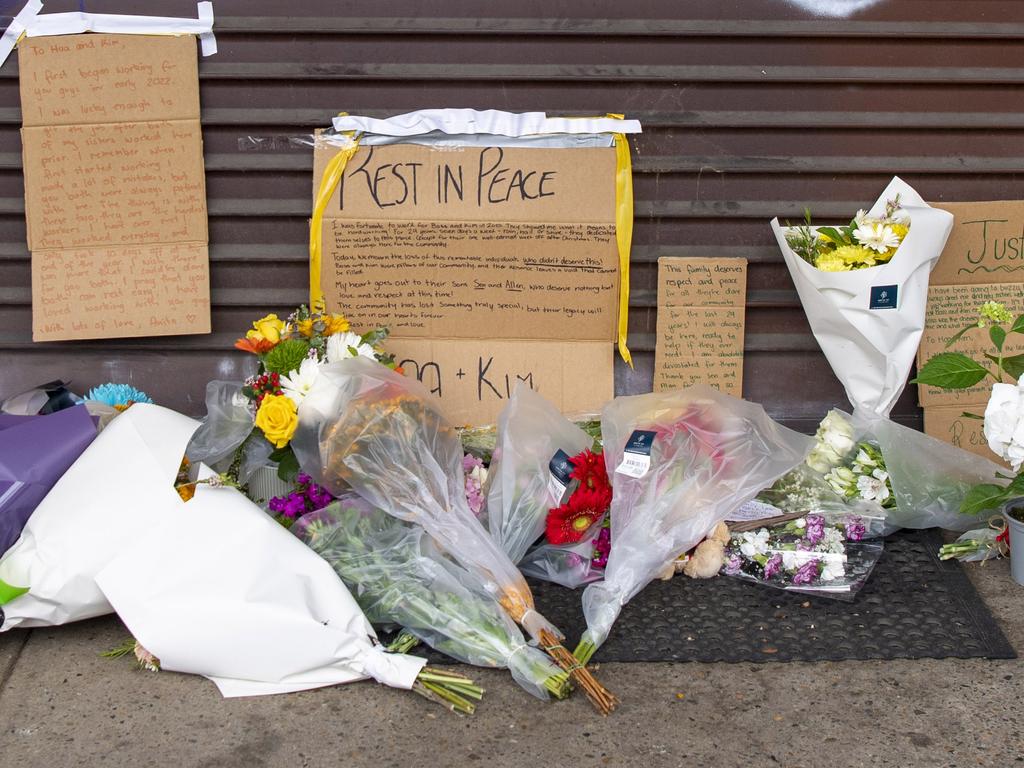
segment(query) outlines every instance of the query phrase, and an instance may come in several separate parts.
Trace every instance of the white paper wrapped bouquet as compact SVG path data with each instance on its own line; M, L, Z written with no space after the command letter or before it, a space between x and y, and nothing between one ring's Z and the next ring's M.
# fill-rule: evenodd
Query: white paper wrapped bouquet
M801 226L784 226L776 219L770 222L815 337L853 406L850 440L812 453L808 468L813 473L830 476L832 489L850 501L876 501L884 506L890 527L943 527L963 530L977 521L960 510L971 487L997 479L999 466L888 419L904 388L924 330L930 273L941 254L953 226L953 214L929 206L912 187L895 177L868 212L860 211L843 227L812 226L809 215Z

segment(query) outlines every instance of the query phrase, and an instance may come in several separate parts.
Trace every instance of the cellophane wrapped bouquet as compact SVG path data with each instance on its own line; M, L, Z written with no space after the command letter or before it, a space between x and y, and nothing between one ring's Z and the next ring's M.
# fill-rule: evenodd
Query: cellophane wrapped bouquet
M462 445L457 434L440 413L440 403L420 384L366 358L354 358L325 366L299 409L299 425L291 442L301 466L321 484L337 496L349 487L378 509L424 529L446 553L479 578L485 589L495 595L502 607L572 675L598 709L607 713L616 701L561 645L562 633L535 610L533 596L521 573L473 514L466 500Z
M499 416L496 445L489 472L489 488L483 521L492 537L525 574L572 588L601 578L607 555L605 544L609 531L605 524L612 493L601 454L592 452L593 438L565 417L552 404L521 382Z
M732 533L725 550L724 574L785 590L851 600L866 581L883 551L881 538L885 525L884 517L870 517L846 511L817 511L786 521Z
M912 187L895 177L870 210L857 215L848 227L785 227L773 219L773 229L813 332L854 409L851 421L855 443L873 446L878 455L868 457L884 472L892 498L886 513L891 528L938 526L962 530L977 524L977 517L960 514L961 503L972 486L994 480L1000 468L993 463L892 421L888 416L904 388L923 333L930 272L941 254L954 222L951 213L929 206ZM850 470L857 484L861 476L848 455L843 455L825 471Z
M336 569L373 625L398 625L438 651L464 663L487 667L505 667L525 690L541 698L565 698L569 693L568 676L539 649L526 643L518 627L473 574L441 553L423 529L390 516L353 494L347 494L329 506L300 518L291 530Z
M774 422L759 405L739 400L702 385L669 392L616 398L603 409L602 420L606 464L612 480L611 533L613 543L603 581L589 585L582 596L587 628L575 654L586 663L607 637L623 606L681 554L695 547L720 521L804 460L814 441Z

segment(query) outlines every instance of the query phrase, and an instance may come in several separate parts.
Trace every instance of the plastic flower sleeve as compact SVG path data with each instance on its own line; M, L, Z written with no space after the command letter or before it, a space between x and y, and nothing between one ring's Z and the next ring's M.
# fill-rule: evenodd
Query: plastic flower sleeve
M487 590L498 596L504 608L536 638L540 630L558 631L534 610L532 594L520 572L473 515L465 498L461 442L439 411L439 404L420 383L364 358L355 358L324 366L318 380L298 411L300 423L291 442L301 467L337 497L350 488L378 508L399 519L421 526L455 559L481 576Z
M489 485L484 523L491 535L513 562L522 564L530 546L544 534L546 517L549 510L559 505L566 489L552 473L550 466L559 451L568 456L574 456L592 445L592 438L567 419L550 402L521 382L499 416L497 442L488 477ZM589 580L579 567L572 567L578 558L576 553L559 554L563 547L542 546L529 554L530 575L550 574L556 577L547 579L574 586Z
M385 653L365 616L331 567L237 490L200 485L191 501L182 504L150 530L133 527L136 536L96 578L99 586L135 638L169 670L203 675L214 681L225 697L290 692L370 678L394 687L411 689L425 663L422 658Z
M187 446L186 454L190 461L197 463L201 462L218 469L226 469L236 451L252 433L254 426L254 415L242 391L242 385L236 382L212 381L207 384L205 401L208 413Z
M705 385L675 391L617 398L605 407L602 417L606 464L612 480L611 531L613 543L603 581L588 586L582 595L587 628L576 655L586 661L605 640L622 607L679 555L695 546L721 520L805 459L814 441L772 421L760 405L733 398Z
M585 689L589 698L603 712L611 711L617 701L557 642L563 635L535 609L533 596L521 573L473 515L466 499L460 438L441 416L438 402L421 384L365 358L354 358L326 365L299 409L299 423L291 443L302 468L338 497L349 487L376 507L397 518L422 527L451 557L476 575L509 614Z
M484 667L507 667L523 689L540 698L568 695L568 677L537 648L527 645L518 627L473 574L442 555L422 529L389 516L351 493L325 508L307 514L294 524L292 531L328 562L345 582L370 621L376 625L396 625L405 628L429 646L462 662Z

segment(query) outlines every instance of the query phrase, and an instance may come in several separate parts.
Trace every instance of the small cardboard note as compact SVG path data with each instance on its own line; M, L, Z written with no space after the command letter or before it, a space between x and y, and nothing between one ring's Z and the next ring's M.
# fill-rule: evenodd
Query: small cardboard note
M195 41L193 37L86 34L23 39L19 45L20 86L23 118L22 134L28 244L32 253L33 337L35 341L203 333L210 332L207 217Z
M655 357L654 391L662 391L702 383L717 387L722 392L741 398L747 263L745 259L687 258L663 257L659 259L658 284L657 339Z
M479 424L495 421L516 380L525 380L564 411L597 411L613 394L613 342L616 333L619 281L615 220L616 198L616 156L614 148L542 148L394 144L361 147L348 162L343 177L325 209L320 283L328 308L346 313L356 328L390 327L389 348L417 365L403 366L407 373L426 370L425 384L440 374L436 389L454 422ZM314 194L336 147L322 146L315 151Z
M953 445L1008 467L988 446L983 430L983 421L963 416L965 408L958 406L932 406L924 409L924 425L926 434L943 440ZM980 415L984 413L984 404L976 406L967 406L966 411Z

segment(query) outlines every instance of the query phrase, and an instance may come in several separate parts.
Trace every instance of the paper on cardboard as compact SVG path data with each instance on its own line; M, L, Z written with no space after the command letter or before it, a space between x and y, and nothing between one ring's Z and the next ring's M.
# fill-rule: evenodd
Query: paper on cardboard
M195 42L192 37L91 34L25 39L19 46L28 245L33 254L33 339L46 340L204 333L210 330L206 205Z
M460 368L465 372L438 392L458 422L493 423L510 391L475 390L479 362L497 353L512 376L533 374L537 389L561 406L598 408L613 394L612 343L616 339L619 290L619 258L616 237L616 148L537 148L482 146L431 146L405 143L361 147L350 159L324 213L319 281L328 309L344 312L356 328L390 327L389 350L406 349L417 363L423 354L443 354L453 377ZM314 195L329 160L341 150L319 143L314 154ZM422 346L408 346L413 339L423 340Z
M979 307L988 300L1003 303L1015 315L1024 313L1024 201L990 201L985 202L945 203L934 205L954 214L955 223L944 250L931 275L925 328L918 353L918 366L934 355L946 351L961 352L980 361L994 349L987 329L971 329L947 351L946 342L959 330L977 321ZM923 385L918 386L919 403L924 407L924 424L926 433L995 461L999 460L988 448L982 432L983 422L961 417L962 412L983 413L991 390L992 379L987 379L970 389L949 391ZM1024 353L1024 341L1019 335L1009 335L1004 348L1008 355Z
M441 399L443 410L450 422L457 425L478 425L492 423L513 393L518 382L523 381L565 413L597 413L614 396L612 347L605 341L537 341L470 339L390 339L387 346L406 375L417 379L430 391Z
M745 259L687 258L663 257L659 259L658 288L657 339L655 357L654 391L662 391L704 382L727 394L742 396L742 377L747 263Z

